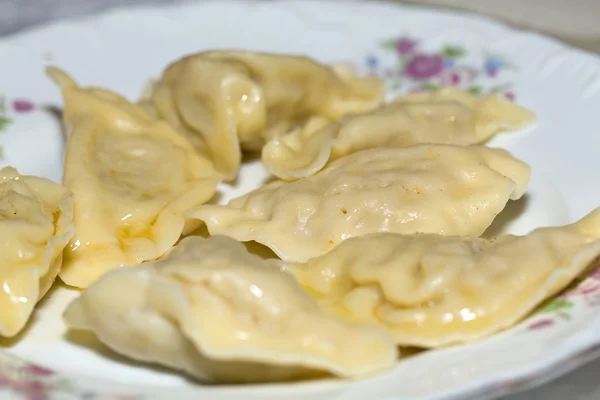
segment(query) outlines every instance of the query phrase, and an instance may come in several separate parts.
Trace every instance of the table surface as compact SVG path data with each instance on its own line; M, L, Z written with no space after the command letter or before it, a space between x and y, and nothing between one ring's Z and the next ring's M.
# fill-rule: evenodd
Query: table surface
M476 0L398 0L402 2L463 9L487 14L517 27L537 30L556 37L572 45L591 51L600 53L600 26L597 22L600 17L600 0ZM183 0L0 0L0 37L33 25L60 18L71 18L96 12L110 7L143 3L175 3ZM598 374L600 363L600 358L546 385L514 395L504 397L503 400L600 400L600 381Z

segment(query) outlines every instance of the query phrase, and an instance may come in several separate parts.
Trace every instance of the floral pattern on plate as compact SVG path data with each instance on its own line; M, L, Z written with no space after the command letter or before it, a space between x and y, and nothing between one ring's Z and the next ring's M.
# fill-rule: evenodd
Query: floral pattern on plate
M4 132L11 124L13 120L9 115L9 111L7 106L7 102L5 96L0 95L0 132ZM27 100L20 99L16 99L11 102L11 107L13 112L18 113L27 113L34 110L35 106L33 103Z
M550 300L540 307L527 326L527 330L538 330L548 328L555 325L561 321L570 321L573 310L576 306L582 306L588 309L592 309L600 307L600 264L594 268L590 274L585 277L581 278L572 285L573 288Z
M83 390L72 381L50 369L33 364L12 356L4 352L0 352L0 397L4 394L10 394L10 399L21 400L43 400L66 399L91 400L143 400L146 396L140 395L110 395Z
M71 388L69 384L65 379L58 376L55 372L43 367L28 363L24 361L11 356L1 351L0 356L0 393L8 391L17 399L38 400L46 400L51 398L50 393L58 393L67 391Z
M476 95L494 92L500 92L513 101L516 96L512 90L512 84L503 73L516 68L499 55L487 53L479 54L470 54L463 46L448 43L433 51L422 48L420 40L406 36L399 37L383 41L379 49L365 57L364 66L366 73L384 78L388 84L388 88L394 93L410 92L426 90L433 90L450 86L460 88Z
M5 133L13 122L13 117L9 116L9 111L16 113L26 113L32 111L35 107L33 103L27 100L19 99L14 100L11 102L12 110L7 107L6 97L0 94L0 133ZM0 145L0 161L3 157L3 149Z
M12 122L12 120L7 114L6 105L6 101L4 97L5 96L0 95L0 132L4 132Z

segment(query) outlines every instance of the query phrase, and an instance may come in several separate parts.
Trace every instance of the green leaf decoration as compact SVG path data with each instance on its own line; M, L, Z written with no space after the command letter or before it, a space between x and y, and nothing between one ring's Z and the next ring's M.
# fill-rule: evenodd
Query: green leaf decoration
M385 40L381 42L381 46L386 49L395 49L398 41L396 40L398 39L388 39L390 40Z
M5 129L12 121L11 119L5 116L6 112L5 98L2 96L0 96L0 132L3 132ZM1 145L0 148L0 160L4 160L4 150Z
M421 89L434 91L440 89L440 86L437 85L429 82L425 82L421 84Z
M573 307L573 303L570 301L565 299L559 298L557 298L545 304L538 312L543 313L556 312L554 311L569 309Z
M9 118L8 117L0 116L0 132L1 132L6 129L6 127L12 123L12 120Z
M454 59L460 58L466 55L466 51L461 47L457 46L445 45L442 50L442 55L449 58Z
M568 313L560 311L555 314L562 319L567 321L571 320L571 316Z
M0 132L1 132L13 121L9 118L5 116L6 112L5 98L2 96L0 96Z
M470 87L469 86L468 91L469 93L475 96L480 96L483 91L483 87L479 85L474 85Z

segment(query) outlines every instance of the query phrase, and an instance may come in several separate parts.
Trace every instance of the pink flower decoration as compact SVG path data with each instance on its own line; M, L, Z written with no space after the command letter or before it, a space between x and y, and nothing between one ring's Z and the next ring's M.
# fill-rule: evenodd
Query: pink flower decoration
M439 75L439 79L435 79L437 80L440 86L459 86L466 81L459 72L451 70L446 70L448 71L443 71L443 73Z
M51 370L44 367L39 366L35 365L28 365L24 367L23 366L22 370L27 373L34 375L41 376L50 376L54 374L54 371Z
M437 75L443 71L444 63L442 56L421 54L414 57L406 66L404 70L404 74L416 80L423 80L431 78Z
M467 67L457 67L450 69L446 69L434 78L434 82L441 86L456 86L465 87L472 83L477 76L477 71L471 68Z
M515 99L515 94L512 92L509 91L504 93L504 96L511 101L514 101Z
M14 100L12 105L15 112L24 113L32 111L34 108L34 104L31 102L27 100L23 100L17 99L19 100Z
M12 379L4 376L0 376L0 387L5 387L9 388L18 393L25 395L27 399L32 400L48 400L49 398L47 391L51 388L40 381L33 381Z
M590 286L577 291L577 294L583 296L596 292L600 289L600 285L593 285L595 286Z
M528 326L528 330L536 330L551 326L555 323L552 319L543 319L533 323Z
M413 52L417 44L417 42L413 40L406 38L402 38L397 41L396 45L396 49L397 53L401 55L405 55Z
M452 72L451 75L451 84L455 86L460 84L461 82L461 77L458 73L454 72Z
M593 281L589 280L583 282L578 286L564 295L565 298L568 298L576 296L583 296L600 291L600 283Z

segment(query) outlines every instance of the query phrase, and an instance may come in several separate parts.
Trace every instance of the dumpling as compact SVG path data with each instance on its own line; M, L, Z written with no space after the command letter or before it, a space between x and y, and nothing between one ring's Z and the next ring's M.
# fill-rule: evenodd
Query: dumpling
M74 222L77 232L64 255L64 265L59 277L69 285L84 288L101 275L111 269L158 258L174 245L183 233L197 226L187 226L183 214L212 197L219 179L210 161L196 151L186 138L169 126L167 122L157 120L123 98L107 90L79 88L64 72L51 67L47 72L61 87L64 99L64 122L69 132L65 155L63 183L74 192L75 204Z
M511 326L529 314L537 306L566 287L589 268L595 265L594 261L600 254L600 208L576 223L562 227L540 228L524 236L503 235L492 241L481 238L452 237L436 235L403 235L388 233L380 233L347 240L327 254L302 265L289 266L301 283L331 314L351 321L375 326L392 334L401 346L435 347L475 341Z
M407 95L374 111L361 114L349 115L337 121L329 123L326 119L315 117L304 126L296 128L291 132L274 137L263 147L262 154L263 163L269 172L283 180L293 180L312 175L323 168L327 162L358 151L378 147L405 147L421 143L432 143L466 145L476 144L484 141L502 130L512 130L521 128L533 123L536 119L531 112L514 104L499 94L492 94L479 98L455 89L445 89L435 93Z
M375 78L358 78L345 69L325 66L305 57L240 51L210 51L189 56L177 61L169 66L158 81L154 82L143 98L142 104L188 135L200 147L206 146L218 170L228 179L233 179L237 175L241 160L241 150L260 150L266 140L299 124L303 124L309 117L318 116L333 121L349 113L364 112L377 107L383 99L384 89L382 82Z
M408 234L418 232L452 235L481 235L505 206L508 200L521 198L527 186L530 175L530 167L504 150L477 146L430 145L425 144L402 148L378 148L355 153L337 160L315 175L295 182L275 181L232 201L227 205L204 205L191 212L189 216L205 222L211 234L224 234L242 241L256 241L270 248L283 260L301 262L325 253L347 238L376 232L387 231Z
M437 91L419 92L409 94L396 98L394 103L409 104L451 102L466 106L472 113L472 125L478 142L482 142L490 138L499 132L516 130L525 128L535 123L535 114L528 110L515 104L500 93L493 93L483 96L476 96L464 91L449 87Z
M397 358L397 349L390 337L375 329L341 321L327 315L290 275L282 271L279 260L265 260L249 253L242 244L224 236L217 236L206 239L195 236L186 238L161 260L110 272L84 291L81 297L68 306L64 316L68 326L76 329L93 331L101 341L117 352L140 361L159 364L183 371L201 380L220 382L282 381L317 376L327 372L343 377L358 377L376 372L393 365Z
M43 297L53 283L61 267L63 250L75 233L72 221L73 215L73 195L68 189L47 179L31 176L21 176L14 168L6 167L0 170L0 242L2 246L0 253L0 311L0 336L11 337L22 331L33 311L35 304Z

